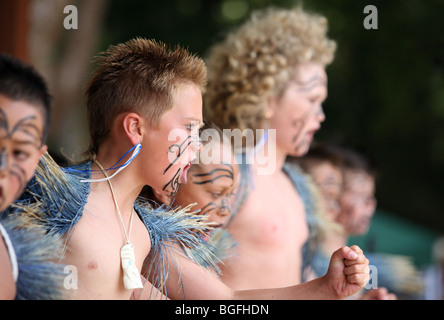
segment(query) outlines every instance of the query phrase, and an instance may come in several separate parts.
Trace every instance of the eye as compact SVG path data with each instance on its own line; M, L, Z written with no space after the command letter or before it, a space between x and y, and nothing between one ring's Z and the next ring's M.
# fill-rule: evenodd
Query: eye
M309 98L309 102L312 104L321 104L322 102L322 101L321 97L317 96L313 97L311 97Z
M186 130L190 132L195 132L197 134L199 131L199 123L197 121L193 121L185 125Z
M29 158L30 157L30 153L24 150L20 149L15 149L14 148L13 153L14 158L20 161L23 161Z
M312 96L308 97L308 101L312 104L322 104L325 100L326 97L322 95L314 95L316 96Z
M193 128L193 125L192 124L189 124L185 125L186 130L189 132L191 132Z
M218 198L222 196L222 193L211 192L211 194L214 198Z

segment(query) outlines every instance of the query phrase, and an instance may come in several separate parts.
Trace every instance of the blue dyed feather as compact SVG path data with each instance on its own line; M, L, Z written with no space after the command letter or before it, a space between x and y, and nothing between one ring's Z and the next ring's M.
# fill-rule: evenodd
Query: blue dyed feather
M154 209L144 198L139 198L134 205L135 210L142 220L149 231L151 242L151 249L149 257L146 261L147 271L144 276L150 275L150 279L159 290L167 296L165 284L168 278L168 271L170 267L171 258L175 253L188 257L212 272L218 272L218 268L210 246L203 240L201 235L207 232L211 228L202 217L190 212L189 208L178 208L173 210L169 207L164 206ZM50 234L65 235L68 242L70 233L81 217L90 191L90 184L79 182L83 179L89 179L91 174L91 162L84 163L69 169L60 168L49 155L45 154L37 168L35 177L29 184L26 192L15 205L16 213L21 211L22 215L31 216L37 225L42 225ZM191 249L197 256L190 256L186 253Z
M11 216L0 219L0 222L7 231L17 257L19 272L16 285L17 289L16 300L47 300L62 299L66 297L63 285L65 276L63 266L57 262L60 257L61 242L59 237L46 235L41 228L33 228L23 227L23 221L19 218Z

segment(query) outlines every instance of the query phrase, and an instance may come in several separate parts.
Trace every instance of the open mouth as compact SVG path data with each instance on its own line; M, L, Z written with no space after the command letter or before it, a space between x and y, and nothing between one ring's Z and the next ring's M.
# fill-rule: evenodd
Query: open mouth
M206 242L210 241L209 240L210 234L209 232L206 233L202 235L202 240Z
M221 223L210 223L211 227L212 228L207 229L202 235L202 239L206 242L208 242L212 234L215 230L223 227L225 225Z
M221 223L217 224L213 224L211 225L214 231L215 228L216 229L224 227L223 226L223 224Z
M187 183L187 173L189 169L191 166L191 162L187 164L184 168L182 174L182 183L185 184Z
M316 128L314 129L313 129L307 132L307 134L308 138L312 140L317 131L319 131L320 128Z

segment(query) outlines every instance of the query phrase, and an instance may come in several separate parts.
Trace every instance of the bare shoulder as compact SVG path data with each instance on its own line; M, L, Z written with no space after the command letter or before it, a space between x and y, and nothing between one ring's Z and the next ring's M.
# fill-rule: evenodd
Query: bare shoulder
M2 236L0 234L0 294L0 300L7 300L14 299L16 292L16 288L13 277L11 263L8 250Z

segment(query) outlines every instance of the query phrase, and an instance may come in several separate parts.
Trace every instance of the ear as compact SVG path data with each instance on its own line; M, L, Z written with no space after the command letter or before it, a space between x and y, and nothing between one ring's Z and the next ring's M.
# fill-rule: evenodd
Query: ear
M167 196L163 193L161 193L157 191L153 188L152 190L156 198L162 203L169 205L171 201L171 198Z
M40 160L43 155L47 152L48 148L48 146L44 144L44 145L41 146L39 152L40 152L39 159Z
M277 103L277 97L274 96L274 95L267 97L267 104L265 108L264 114L264 118L268 120L272 118L274 115L276 111Z
M145 120L141 116L136 113L132 112L125 115L122 122L123 125L123 129L125 133L130 140L133 145L135 145L139 143L143 140L144 130L145 132L144 124L145 126Z

